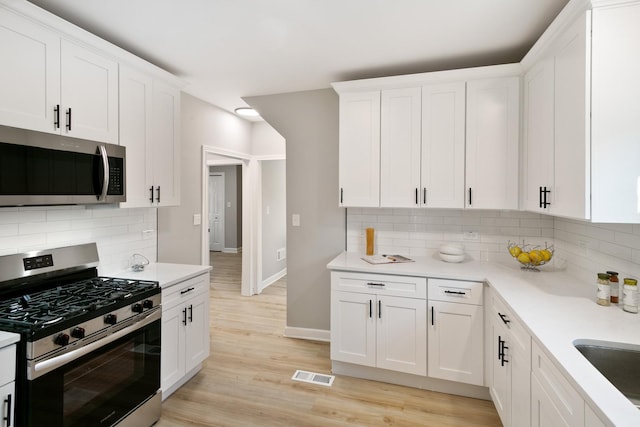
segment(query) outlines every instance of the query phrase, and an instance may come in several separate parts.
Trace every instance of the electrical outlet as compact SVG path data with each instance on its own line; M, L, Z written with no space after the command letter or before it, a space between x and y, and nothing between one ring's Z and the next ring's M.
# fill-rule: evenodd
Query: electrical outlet
M300 214L292 214L292 226L298 227L299 225L300 227Z
M464 240L478 240L479 238L479 236L477 232L467 231L468 232L464 232L463 236Z

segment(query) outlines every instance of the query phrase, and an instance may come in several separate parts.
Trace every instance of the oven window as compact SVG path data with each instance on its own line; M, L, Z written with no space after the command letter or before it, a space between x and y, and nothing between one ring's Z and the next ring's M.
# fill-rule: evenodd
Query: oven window
M31 382L32 399L32 426L105 426L112 425L140 404L156 393L159 388L160 366L160 320L115 342L66 365Z

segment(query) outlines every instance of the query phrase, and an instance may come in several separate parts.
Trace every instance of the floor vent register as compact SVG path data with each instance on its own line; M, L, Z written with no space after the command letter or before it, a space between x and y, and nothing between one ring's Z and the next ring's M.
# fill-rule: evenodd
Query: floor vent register
M296 370L292 378L292 380L321 385L326 386L332 386L335 376L331 375L320 374L307 371L300 370Z

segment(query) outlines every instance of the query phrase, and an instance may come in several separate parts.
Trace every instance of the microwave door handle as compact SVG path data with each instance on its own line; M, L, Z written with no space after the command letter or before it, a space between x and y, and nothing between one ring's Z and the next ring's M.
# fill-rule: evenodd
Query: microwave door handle
M102 193L98 196L98 200L102 201L106 200L108 190L109 180L109 172L110 172L108 156L106 151L106 147L103 145L99 145L98 147L102 160L103 172L104 170L103 178Z

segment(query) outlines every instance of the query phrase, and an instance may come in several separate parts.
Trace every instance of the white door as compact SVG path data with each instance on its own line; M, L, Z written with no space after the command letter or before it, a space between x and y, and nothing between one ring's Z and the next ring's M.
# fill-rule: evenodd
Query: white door
M224 173L220 172L216 172L209 176L209 238L211 251L222 251L224 248L224 243L225 237L224 233L225 227L224 221L225 181Z

